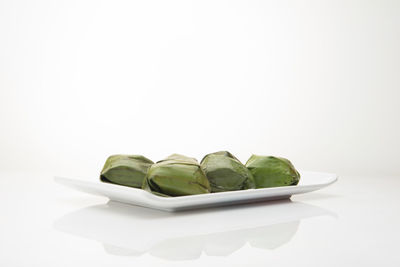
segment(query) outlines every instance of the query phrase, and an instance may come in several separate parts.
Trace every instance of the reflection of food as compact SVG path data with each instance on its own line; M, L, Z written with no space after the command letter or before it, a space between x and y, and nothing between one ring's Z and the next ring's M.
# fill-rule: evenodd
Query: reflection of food
M211 186L212 192L220 192L227 191L240 190L252 188L255 188L254 181L251 172L235 157L227 151L214 152L216 153L209 154L204 157L201 162L201 166L205 173L209 181Z
M238 250L246 244L246 236L242 235L240 231L248 231L246 230L239 230L235 231L231 231L219 233L211 234L203 236L204 241L204 245L203 250L206 255L213 256L227 256Z
M148 253L156 257L171 260L186 260L199 258L201 256L203 245L203 240L190 237L183 237L185 238L180 238L162 241L156 244L148 250Z
M246 166L251 172L255 180L256 188L263 188L283 186L296 185L299 183L300 175L294 167L290 161L284 158L269 156L262 156L252 155L247 162Z
M101 181L113 183L137 188L141 188L144 179L146 175L148 169L153 163L152 161L143 156L137 155L111 155L106 161L101 173L100 177Z
M290 241L297 231L300 221L285 223L234 231L180 238L170 239L165 240L156 244L149 249L148 253L157 257L170 260L186 260L199 258L203 252L209 256L227 256L238 250L248 242L253 247L263 249L275 249ZM133 250L115 247L111 250L109 245L105 245L105 249L108 253L116 255L133 256L138 256L144 254Z
M301 219L311 217L332 214L321 208L302 203L287 200L264 203L257 203L233 207L170 213L114 202L110 202L104 205L91 206L68 214L59 219L54 225L57 230L92 239L103 243L106 252L114 255L129 256L138 256L148 253L156 257L172 260L185 260L199 258L203 253L210 256L227 256L248 244L255 248L268 249L275 249L290 241L296 233Z
M174 154L165 159L154 164L149 169L143 185L143 189L155 193L168 196L179 196L209 193L211 188L207 179L196 159L190 158L182 155Z
M136 257L144 254L146 252L141 252L137 251L127 248L120 247L108 244L103 244L104 249L108 254L120 256L136 256Z
M295 221L293 222L283 223L279 224L271 225L267 227L263 227L258 229L252 229L248 239L249 244L253 247L264 249L275 249L286 243L290 241L297 231L300 221Z

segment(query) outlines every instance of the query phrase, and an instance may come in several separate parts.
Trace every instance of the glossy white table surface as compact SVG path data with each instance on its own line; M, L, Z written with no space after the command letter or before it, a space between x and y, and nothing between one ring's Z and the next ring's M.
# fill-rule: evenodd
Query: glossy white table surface
M174 213L165 212L110 202L103 198L76 192L53 182L52 175L15 172L0 172L0 206L1 210L0 231L0 266L189 266L269 266L400 266L400 193L400 177L368 176L353 176L339 175L338 182L322 190L292 197L291 201L278 201Z

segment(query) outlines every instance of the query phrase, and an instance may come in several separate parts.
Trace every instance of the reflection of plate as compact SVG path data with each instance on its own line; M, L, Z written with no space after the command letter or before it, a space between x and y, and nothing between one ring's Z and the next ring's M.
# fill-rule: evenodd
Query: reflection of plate
M295 234L302 218L326 215L336 216L334 214L321 208L288 200L276 201L273 205L266 203L182 212L173 214L114 202L85 208L66 215L55 223L55 228L61 231L84 237L102 242L107 253L118 255L136 256L148 253L154 256L166 259L175 260L194 259L199 257L202 253L212 256L226 256L239 249L247 243L253 247L264 249L274 249L290 241Z
M217 193L175 197L162 197L154 195L141 189L132 188L113 184L99 182L90 182L67 178L56 177L55 180L60 183L84 192L105 196L112 200L140 206L169 211L174 211L235 204L268 200L285 199L290 198L291 195L304 193L314 191L331 184L337 180L336 174L309 172L301 172L301 176L300 183L295 186L291 186L233 191Z

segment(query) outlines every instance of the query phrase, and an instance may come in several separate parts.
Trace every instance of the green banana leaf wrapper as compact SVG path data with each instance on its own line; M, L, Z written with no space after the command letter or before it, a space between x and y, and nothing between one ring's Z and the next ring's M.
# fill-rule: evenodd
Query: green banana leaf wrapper
M165 159L157 162L150 167L147 173L147 175L143 182L142 189L143 189L159 196L180 196L210 193L211 189L207 178L201 168L196 159L177 154L173 154Z
M149 168L154 162L149 159L140 155L111 155L106 161L100 175L100 180L104 182L112 183L137 188L141 188L145 177Z
M207 177L210 183L212 193L213 192L219 192L241 190L255 188L255 185L253 177L250 171L235 157L231 153L227 151L221 151L209 154L204 157L201 162L201 166Z
M291 162L285 158L269 156L264 156L252 155L247 162L246 166L252 174L255 182L256 188L261 188L276 187L293 185L297 185L300 179L300 175Z

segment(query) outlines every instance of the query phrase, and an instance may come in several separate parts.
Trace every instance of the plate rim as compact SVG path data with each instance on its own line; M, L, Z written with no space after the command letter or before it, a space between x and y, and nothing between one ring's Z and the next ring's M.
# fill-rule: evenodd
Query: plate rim
M106 191L117 189L121 193L135 192L136 195L139 194L147 199L151 201L162 202L164 205L168 203L173 204L174 202L197 201L214 199L217 200L225 197L248 196L250 192L255 192L252 194L262 196L269 192L272 193L278 191L290 191L289 195L296 194L303 189L312 189L307 191L308 192L316 190L330 185L334 183L338 180L338 175L334 173L329 173L309 171L301 171L300 174L304 173L327 176L326 181L319 183L315 183L303 185L295 185L275 187L265 188L251 189L231 191L202 194L183 196L168 197L158 196L142 189L115 184L101 182L99 179L97 182L59 176L54 176L54 181L68 187L73 187L78 190L79 184L86 186L91 186L95 187L95 190ZM111 198L104 193L104 194L96 193Z

